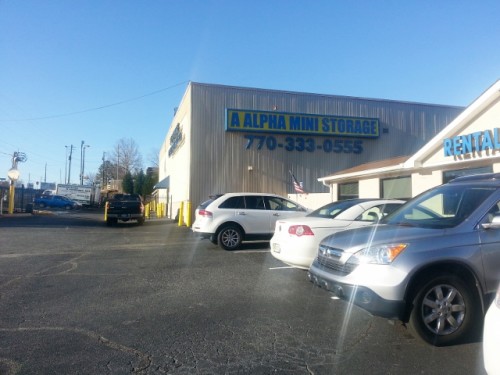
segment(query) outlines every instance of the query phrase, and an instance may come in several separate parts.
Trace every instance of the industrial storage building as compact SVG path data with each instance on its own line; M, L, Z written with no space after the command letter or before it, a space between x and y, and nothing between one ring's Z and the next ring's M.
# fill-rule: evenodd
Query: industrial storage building
M416 152L403 157L379 161L356 166L319 179L322 182L329 186L333 200L340 199L339 193L347 189L353 192L354 197L386 197L411 198L432 187L439 185L459 176L482 173L500 172L500 79L484 92L455 119L431 140Z
M313 94L196 83L191 82L188 86L173 118L159 155L159 182L157 186L157 201L167 204L167 216L174 218L181 204L192 214L197 205L213 194L238 191L274 193L294 198L309 207L314 208L337 198L321 178L366 163L395 158L417 152L464 110L460 107L341 96ZM292 181L292 174L308 194L296 195ZM346 197L353 193L347 190L343 192Z

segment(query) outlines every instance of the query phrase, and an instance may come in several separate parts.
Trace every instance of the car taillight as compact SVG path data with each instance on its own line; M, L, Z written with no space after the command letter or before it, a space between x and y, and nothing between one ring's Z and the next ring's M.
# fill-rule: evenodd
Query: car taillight
M211 212L207 210L201 209L198 211L198 215L204 217L208 218L212 218L213 215L212 212Z
M313 230L312 232L311 228L306 225L294 225L289 227L288 232L289 234L299 236L299 237L305 235L314 235Z

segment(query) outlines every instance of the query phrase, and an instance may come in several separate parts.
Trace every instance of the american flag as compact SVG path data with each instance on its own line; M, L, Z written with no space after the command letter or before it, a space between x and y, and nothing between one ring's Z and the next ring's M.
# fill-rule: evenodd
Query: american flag
M296 193L303 194L305 194L305 190L304 190L301 182L300 184L292 172L289 173L291 174L294 187Z

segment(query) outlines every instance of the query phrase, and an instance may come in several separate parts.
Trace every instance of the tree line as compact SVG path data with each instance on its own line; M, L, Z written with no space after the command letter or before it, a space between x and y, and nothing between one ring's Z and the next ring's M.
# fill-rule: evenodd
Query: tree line
M121 138L115 145L112 151L107 153L103 153L102 163L93 179L94 183L98 183L104 188L112 181L121 181L121 186L124 193L134 193L139 194L145 197L152 194L154 185L158 182L158 152L152 151L149 157L148 162L151 166L144 171L142 157L135 141L130 138Z

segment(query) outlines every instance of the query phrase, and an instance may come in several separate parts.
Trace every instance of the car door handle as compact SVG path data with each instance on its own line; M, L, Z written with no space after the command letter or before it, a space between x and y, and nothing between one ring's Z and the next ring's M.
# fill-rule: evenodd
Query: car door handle
M246 214L247 213L243 211L239 211L238 213L237 211L237 215L240 215L245 216Z
M273 213L273 216L280 216L280 214L278 213Z

